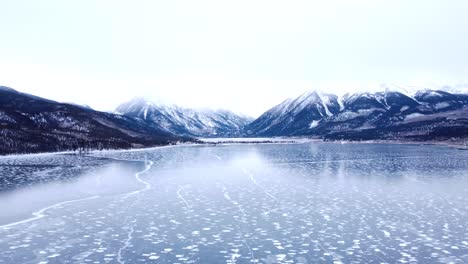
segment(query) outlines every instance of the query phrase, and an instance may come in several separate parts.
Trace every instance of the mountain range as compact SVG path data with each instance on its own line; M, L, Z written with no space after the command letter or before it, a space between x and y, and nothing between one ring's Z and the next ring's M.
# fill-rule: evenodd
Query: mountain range
M142 98L136 98L118 106L113 113L96 111L87 106L57 102L17 91L8 87L0 86L0 154L86 149L121 148L132 148L172 144L182 141L189 141L193 142L202 137L309 137L327 140L408 140L415 141L464 139L468 138L468 95L438 90L421 90L412 94L390 89L378 92L364 92L349 94L342 96L314 91L307 92L296 98L288 99L270 109L256 119L236 114L227 110L190 109L174 105L155 103Z
M177 136L162 129L148 124L142 120L116 114L96 111L84 106L62 103L19 92L8 87L0 86L0 154L46 152L68 150L77 150L115 148L132 148L172 144L181 141L187 141L192 139L182 136Z
M175 105L159 104L149 101L143 98L136 98L128 102L124 103L117 107L115 113L139 119L145 121L146 123L160 127L170 133L186 136L197 137L238 137L242 135L242 128L254 120L245 116L239 115L227 110L212 110L208 109L202 110L198 110L180 107Z
M396 91L387 90L373 93L368 92L349 94L340 97L336 95L313 91L305 93L297 98L287 100L269 110L244 128L245 136L306 136L334 140L340 139L353 140L373 140L377 139L396 140L446 140L452 138L463 138L468 137L468 94L453 94L445 91L431 90L421 90L412 95Z

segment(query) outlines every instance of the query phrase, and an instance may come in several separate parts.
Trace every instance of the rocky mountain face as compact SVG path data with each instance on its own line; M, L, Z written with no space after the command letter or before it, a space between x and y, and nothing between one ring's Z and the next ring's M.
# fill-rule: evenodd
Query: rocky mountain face
M253 120L226 110L198 110L180 107L175 105L157 104L141 98L137 98L121 105L116 109L115 113L130 117L137 118L148 124L158 126L168 132L179 135L199 137L236 137L241 135L243 127Z
M178 141L185 141L190 139L174 135L156 126L149 125L140 119L108 113L95 111L87 107L61 103L16 91L8 87L0 86L0 154L19 153L26 153L82 149L125 148L162 145L174 143Z
M369 140L375 139L412 140L433 140L468 137L468 94L453 94L448 92L435 90L423 90L411 95L396 91L387 90L381 92L348 94L341 97L331 94L319 93L315 91L306 93L295 99L289 99L274 107L244 128L245 135L250 136L310 136L328 139Z
M319 94L315 91L306 93L295 99L288 99L266 112L257 119L245 127L244 131L247 135L256 136L274 136L293 135L298 133L296 132L309 128L314 120L320 120L326 116L331 116L339 112L342 107L337 96L330 94Z

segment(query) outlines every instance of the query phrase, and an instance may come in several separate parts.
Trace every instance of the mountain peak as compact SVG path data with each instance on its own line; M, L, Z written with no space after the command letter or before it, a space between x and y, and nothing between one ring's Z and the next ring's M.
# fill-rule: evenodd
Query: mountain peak
M6 86L0 86L0 91L9 92L13 92L17 93L17 92L16 90Z
M116 113L127 116L139 118L148 123L160 126L169 132L180 135L208 137L213 136L239 136L241 128L251 121L251 119L234 113L227 110L199 109L186 108L175 105L171 105L163 103L155 103L145 98L138 97L117 107Z
M246 127L247 133L258 136L277 136L306 135L321 136L331 133L339 133L344 137L348 135L357 135L361 130L378 129L381 134L393 133L385 127L391 127L395 129L403 129L399 135L417 133L410 129L405 131L413 122L419 122L418 127L423 131L441 126L452 126L461 124L452 121L466 115L465 107L468 106L468 95L454 94L439 90L422 90L415 96L409 96L401 89L395 86L381 86L379 91L363 91L345 95L341 98L335 95L324 93L314 90L306 92L294 99L287 100L269 110ZM444 122L445 113L450 116L450 122L440 124L436 122ZM370 133L369 137L379 137ZM451 113L447 111L456 111Z

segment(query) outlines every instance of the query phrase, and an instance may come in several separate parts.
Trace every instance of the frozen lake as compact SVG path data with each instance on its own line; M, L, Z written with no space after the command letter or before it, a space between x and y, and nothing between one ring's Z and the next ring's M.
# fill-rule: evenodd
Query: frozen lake
M208 146L181 146L144 150L94 153L87 157L59 154L0 157L0 263L318 263L405 263L409 262L432 263L468 263L468 151L440 146L373 144L304 143L300 144L283 144Z

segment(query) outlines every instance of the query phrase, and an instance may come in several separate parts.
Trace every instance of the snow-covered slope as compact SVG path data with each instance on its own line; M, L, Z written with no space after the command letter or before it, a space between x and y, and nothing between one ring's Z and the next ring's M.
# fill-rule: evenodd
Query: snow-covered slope
M167 144L185 139L174 135L155 126L151 126L138 119L107 113L95 111L85 107L61 103L16 91L10 88L0 86L0 154L69 150L81 148L97 149L102 148L124 148L148 146Z
M248 117L242 116L226 110L198 110L160 103L158 104L142 98L136 98L117 107L116 112L118 114L138 118L148 123L162 128L169 132L180 135L203 137L218 137L239 136L242 128L252 120Z
M414 136L421 137L429 137L436 134L448 137L468 137L468 94L453 94L445 91L431 90L423 90L412 93L402 92L389 89L377 92L363 92L345 95L341 97L330 94L324 94L313 91L306 93L295 99L289 99L272 108L250 124L244 129L247 136L293 136L306 135L330 138L382 138L398 138Z
M295 99L288 99L268 111L251 123L245 128L245 133L253 135L289 135L294 133L294 131L300 130L311 126L320 120L338 113L342 107L341 103L336 95L321 93L314 91L307 92Z

